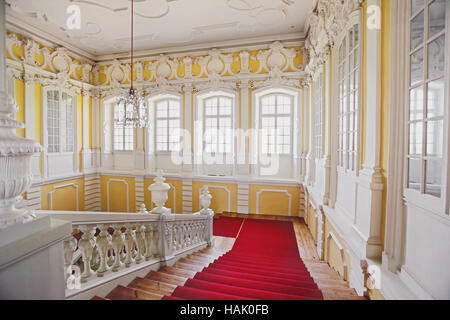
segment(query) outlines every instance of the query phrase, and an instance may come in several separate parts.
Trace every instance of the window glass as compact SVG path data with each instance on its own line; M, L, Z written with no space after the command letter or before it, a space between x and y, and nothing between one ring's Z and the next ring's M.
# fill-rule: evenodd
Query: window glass
M292 125L293 103L293 97L285 94L271 94L261 98L261 114L260 118L261 134L261 154L292 154Z
M446 101L445 93L446 79L445 51L447 43L445 32L447 5L445 0L411 1L410 34L411 49L409 54L410 64L409 72L410 78L409 99L408 104L409 108L408 127L409 147L407 157L408 168L407 187L433 196L440 197L442 187L441 182L443 158L444 136L444 120Z
M156 147L157 152L166 152L179 151L181 147L181 136L173 134L181 128L181 109L179 100L171 99L166 99L156 103L156 129L155 131Z
M204 101L205 114L204 119L204 151L210 153L232 153L233 139L234 136L233 131L233 99L228 97L217 96L209 98Z

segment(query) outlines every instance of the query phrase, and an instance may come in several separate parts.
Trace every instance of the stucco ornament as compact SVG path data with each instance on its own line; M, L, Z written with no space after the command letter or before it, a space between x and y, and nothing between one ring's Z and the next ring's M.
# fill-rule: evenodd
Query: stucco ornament
M308 63L305 69L306 73L312 76L325 61L330 51L335 45L337 39L341 33L347 31L345 30L349 15L353 12L361 9L361 0L319 0L315 11L311 13L309 20L310 30L307 38L305 42L305 47L308 57Z
M166 180L163 176L164 173L163 170L159 170L153 184L148 187L148 189L151 193L152 198L152 202L157 206L149 212L156 214L170 214L171 210L165 207L164 206L168 198L168 192L171 186L164 182Z
M26 222L34 219L33 211L31 211L26 208L19 208L19 205L22 200L22 194L26 192L32 183L31 162L32 155L41 152L42 148L38 142L17 136L16 129L24 127L22 123L13 119L13 115L17 112L18 108L13 98L4 92L0 92L0 229L5 228L10 225L21 222Z

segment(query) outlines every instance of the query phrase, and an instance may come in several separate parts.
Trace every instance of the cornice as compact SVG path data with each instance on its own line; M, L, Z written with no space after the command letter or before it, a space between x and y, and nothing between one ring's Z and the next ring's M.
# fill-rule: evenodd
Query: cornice
M217 48L230 52L241 51L244 47L248 50L257 50L267 48L273 41L281 41L287 46L302 46L306 38L306 33L300 33L288 33L275 35L241 39L210 42L185 46L178 46L164 47L155 49L136 51L134 54L137 59L143 58L146 59L162 54L170 54L174 56L193 55L203 55L213 48ZM7 14L6 19L6 29L18 33L34 40L46 46L54 48L61 47L67 48L72 54L74 58L85 61L92 64L106 62L116 59L129 59L129 52L118 53L105 55L95 55L70 44L43 31L23 22L12 16Z
M298 66L295 62L296 58L305 51L291 43L275 42L256 47L241 47L241 51L234 51L238 48L212 49L199 56L178 54L174 55L162 55L138 59L134 66L134 81L137 88L145 91L154 90L169 90L181 92L185 86L192 86L193 91L208 88L227 88L238 90L241 83L250 83L250 87L257 88L268 86L288 86L300 89L303 85L302 80L309 75L305 71L305 59L303 64ZM51 85L78 92L98 89L98 94L104 97L122 93L129 86L131 65L129 61L117 59L99 64L92 64L74 59L71 51L63 47L49 48L29 37L19 37L14 33L7 33L6 49L10 57L7 62L7 67L23 74L26 81L39 82L45 85ZM13 47L23 47L24 51L23 57L19 57L14 54ZM37 62L36 56L43 56L43 62ZM192 72L195 64L196 73Z

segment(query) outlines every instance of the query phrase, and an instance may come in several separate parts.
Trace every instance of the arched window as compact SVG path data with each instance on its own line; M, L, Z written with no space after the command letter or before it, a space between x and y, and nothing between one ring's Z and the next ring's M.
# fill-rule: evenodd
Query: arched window
M293 136L293 97L283 93L273 93L261 97L260 108L260 127L261 131L260 140L260 149L262 154L292 154L293 148L292 138Z
M114 125L113 123L114 128L113 141L114 151L133 151L135 143L134 144L135 129L131 126L120 125L115 123L114 119L121 119L125 115L121 114L125 111L118 105L114 105L114 115L113 119Z
M358 117L360 106L359 96L360 92L359 84L360 82L360 31L358 23L351 26L348 30L339 47L338 56L338 71L337 75L338 87L338 160L338 166L350 171L356 171L359 157L358 154Z
M181 114L180 101L176 99L169 99L171 98L162 100L156 102L156 116L155 114L156 132L155 136L156 144L156 152L165 152L180 151L180 136L172 134L181 128L181 120L180 118Z
M73 152L74 148L74 108L75 98L67 93L59 90L48 90L46 95L47 115L47 151L50 153L56 153Z

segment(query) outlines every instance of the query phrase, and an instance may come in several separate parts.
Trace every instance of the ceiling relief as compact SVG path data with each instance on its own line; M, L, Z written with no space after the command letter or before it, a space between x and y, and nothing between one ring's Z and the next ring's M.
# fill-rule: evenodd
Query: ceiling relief
M135 0L135 23L136 51L160 50L182 46L200 47L204 48L215 47L217 43L222 43L226 46L230 43L236 42L261 43L261 39L271 39L283 35L282 40L293 39L300 39L304 36L307 17L315 0L159 0ZM22 29L59 45L79 49L78 53L90 59L113 54L125 54L129 52L130 43L130 0L7 0L7 22L18 29ZM78 30L69 28L67 22L69 15L66 11L70 5L78 5L81 15L81 26Z
M247 12L249 16L255 19L259 24L268 26L278 24L285 20L287 16L288 12L288 6L295 4L295 0L227 0L227 5L231 8L235 10Z

